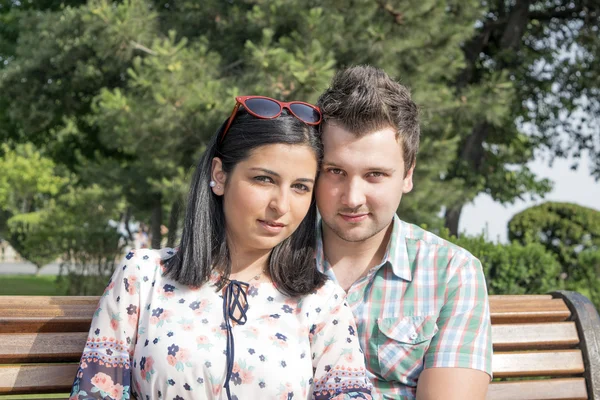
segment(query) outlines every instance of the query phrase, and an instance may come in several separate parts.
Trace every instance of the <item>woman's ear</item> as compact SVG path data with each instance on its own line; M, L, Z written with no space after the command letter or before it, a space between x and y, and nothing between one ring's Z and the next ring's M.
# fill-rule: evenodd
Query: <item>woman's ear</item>
M214 157L212 161L211 174L211 182L210 184L212 188L214 194L221 197L224 193L224 189L226 180L226 174L222 168L222 160L218 157Z

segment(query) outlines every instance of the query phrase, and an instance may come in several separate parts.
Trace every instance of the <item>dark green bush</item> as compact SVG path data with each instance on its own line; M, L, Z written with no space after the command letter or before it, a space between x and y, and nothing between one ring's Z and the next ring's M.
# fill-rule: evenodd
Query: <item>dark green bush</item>
M452 242L468 250L481 261L487 282L489 294L536 294L545 293L563 288L563 283L560 277L561 267L553 255L547 251L540 243L528 243L524 245L514 242L510 244L499 244L487 241L483 235L471 237L467 236L455 237L450 237L445 233L446 238Z

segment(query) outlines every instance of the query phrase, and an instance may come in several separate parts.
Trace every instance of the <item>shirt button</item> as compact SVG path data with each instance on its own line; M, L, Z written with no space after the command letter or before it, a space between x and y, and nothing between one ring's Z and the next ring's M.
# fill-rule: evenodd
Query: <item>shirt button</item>
M411 340L413 340L417 339L418 335L416 332L412 332L409 337L410 337Z

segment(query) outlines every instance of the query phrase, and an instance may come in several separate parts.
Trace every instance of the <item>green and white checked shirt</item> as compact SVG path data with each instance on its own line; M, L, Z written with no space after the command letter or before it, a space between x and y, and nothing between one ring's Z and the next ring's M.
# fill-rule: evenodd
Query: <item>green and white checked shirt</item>
M418 376L424 368L441 367L457 367L481 370L491 375L492 348L489 304L485 280L479 260L465 250L395 216L391 238L383 262L369 271L367 275L353 284L347 294L347 301L353 311L357 323L359 340L366 357L367 365L374 386L373 399L415 399ZM317 268L337 283L333 270L324 258L321 231L319 223L317 254Z

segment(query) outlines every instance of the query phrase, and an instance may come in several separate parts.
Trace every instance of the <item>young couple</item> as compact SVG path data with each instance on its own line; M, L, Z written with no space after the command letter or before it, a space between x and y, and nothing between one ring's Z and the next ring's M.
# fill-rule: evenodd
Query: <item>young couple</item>
M181 242L179 249L139 250L128 254L115 272L99 303L71 395L72 399L352 399L484 399L491 374L491 332L486 287L480 263L470 253L396 217L402 195L411 191L419 139L418 111L407 89L374 67L354 67L338 73L316 106L300 102L284 103L264 97L238 97L232 115L215 134L201 158L192 181Z

